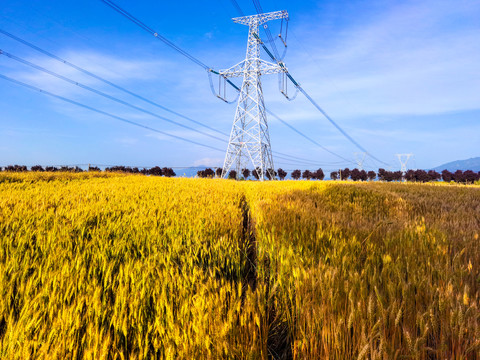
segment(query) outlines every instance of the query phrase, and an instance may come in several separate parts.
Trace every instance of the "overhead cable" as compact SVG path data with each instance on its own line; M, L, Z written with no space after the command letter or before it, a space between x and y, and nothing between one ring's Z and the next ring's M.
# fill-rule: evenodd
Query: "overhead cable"
M36 69L55 77L64 81L111 100L131 108L162 120L176 125L184 128L221 141L225 141L225 140L214 135L212 135L202 131L180 123L147 110L105 93L73 80L35 64L4 51L0 49L0 55L4 55L14 60L22 63Z
M335 156L340 158L345 161L349 163L356 163L352 160L350 160L340 155L335 153L327 148L323 146L314 140L297 129L282 119L272 112L270 110L266 109L267 114L268 113L295 132L306 139L322 149L327 152Z
M161 35L138 19L133 16L110 0L100 0L122 15L124 16L139 26L143 29L161 40L166 44L185 56L198 65L202 67L206 70L214 73L219 75L218 72L213 71L212 69L205 64L188 53ZM294 84L294 85L299 86L290 74L286 70L286 74L289 78ZM227 82L239 92L239 88L229 80L227 78ZM280 61L277 61L275 57L268 51L270 57L276 62L280 64L284 64ZM344 159L344 158L322 147L323 149ZM258 10L261 10L261 6L258 2L256 6L259 6ZM264 44L264 49L267 49ZM352 161L346 160L350 162Z
M43 49L1 29L0 32L5 35L29 47L77 70L91 77L99 80L107 84L124 92L134 96L183 118L195 123L199 124L225 136L229 136L228 135L212 127L207 126L196 120L187 117L182 114L164 107L140 96L101 77L82 68ZM49 73L50 75L62 78L62 80L68 81L70 83L75 83L75 85L80 86L79 83L47 70L39 66L6 52L2 53L10 58L18 61L42 71ZM285 154L274 152L281 155L290 157L293 159L314 163L314 160L297 157ZM108 98L110 96L105 94ZM225 142L227 140L221 140Z
M236 9L239 13L241 16L245 16L244 12L241 9L237 1L235 0L231 0L231 2Z
M200 146L219 151L223 153L225 151L215 147L197 142L183 137L171 134L167 132L156 129L149 126L126 119L118 116L95 108L61 96L22 82L9 77L2 74L0 74L0 78L33 90L61 100L68 103L81 107L100 114L135 126L143 128L160 134Z
M301 92L324 117L354 145L358 148L364 152L373 159L383 164L388 165L389 164L379 159L373 155L369 152L356 141L344 130L323 110L303 88L293 77L288 71L283 63L283 62L277 60L275 57L268 49L258 36L258 33L256 36L262 46L271 59L279 64L279 66L283 68L286 75L297 89Z
M364 152L373 159L383 164L388 165L390 165L389 164L379 159L373 155L369 152L340 127L314 100L311 97L300 85L299 89L302 94L317 108L331 124L339 131L353 144L358 148Z
M273 50L277 59L280 59L279 53L277 49L269 28L267 24L265 23L263 26ZM261 14L263 13L263 9L259 1L260 0L253 0L253 2L257 12L257 14Z
M70 67L82 73L98 80L121 91L137 98L152 105L191 122L201 126L210 130L221 134L228 137L228 134L207 125L168 108L144 97L107 80L89 71L53 54L39 47L4 30L0 29L0 33L37 51Z
M164 37L137 18L110 0L100 0L117 12L131 21L155 37L163 42L170 47L183 55L198 65L202 67L206 70L209 70L209 67L201 61L178 46L166 38Z
M319 164L316 160L308 159L301 157L299 157L272 150L272 153L280 155L285 157L289 157L291 161L292 160L300 160L305 162L309 162L313 164ZM341 162L337 162L321 163L324 165L331 166L345 163L343 161Z
M223 77L227 83L233 87L239 92L239 89L233 82L222 75L215 71L204 63L178 46L154 30L137 18L110 0L100 0L119 13L137 25L163 42L170 47L189 59L190 60L203 68L208 72L211 72Z
M332 164L326 163L321 163L313 161L307 161L295 159L293 159L289 157L285 157L280 155L276 155L275 159L280 159L290 161L295 161L294 165L295 164L301 165L320 166L318 167L325 166L333 166Z

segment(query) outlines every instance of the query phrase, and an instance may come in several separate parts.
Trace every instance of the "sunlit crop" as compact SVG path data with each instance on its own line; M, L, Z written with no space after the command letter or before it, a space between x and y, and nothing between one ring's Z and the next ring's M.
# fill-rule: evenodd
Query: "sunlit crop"
M480 186L443 186L439 185L284 181L262 183L209 179L162 178L149 176L90 173L0 174L0 359L78 358L95 359L359 359L363 358L480 359L480 252L478 248L480 228Z

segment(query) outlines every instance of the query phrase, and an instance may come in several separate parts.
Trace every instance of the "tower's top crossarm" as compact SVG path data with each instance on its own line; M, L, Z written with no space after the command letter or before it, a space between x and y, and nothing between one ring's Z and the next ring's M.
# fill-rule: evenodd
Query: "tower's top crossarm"
M256 24L260 25L272 20L282 19L284 18L288 19L288 12L285 10L281 10L283 11L279 11L248 16L233 18L232 20L236 23L237 23L249 26L252 24L256 23Z

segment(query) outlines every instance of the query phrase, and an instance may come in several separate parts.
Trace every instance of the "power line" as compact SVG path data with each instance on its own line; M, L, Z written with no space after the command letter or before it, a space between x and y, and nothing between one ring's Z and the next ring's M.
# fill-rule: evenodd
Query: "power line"
M267 114L268 113L295 132L306 139L322 149L327 152L349 163L353 163L354 164L355 162L344 157L334 152L323 146L316 141L311 138L300 131L284 120L282 119L272 112L270 110L266 109Z
M173 111L140 96L103 78L61 58L30 43L25 40L20 38L1 29L0 32L1 33L25 45L48 56L81 72L89 76L99 80L126 93L134 96L154 105L170 112L180 117L186 118L186 119L204 126L223 135L227 136L228 135L214 128L205 125L193 119L185 117L183 114ZM44 71L52 75L79 86L80 84L71 80L54 73L32 63L4 51L3 54L13 59L35 68L39 70ZM275 151L276 154L287 156L293 159L305 161L312 163L316 163L314 160L297 157ZM227 140L218 139L225 142Z
M166 44L206 70L213 72L210 67L205 64L176 45L172 42L161 35L157 32L110 0L100 0L116 11L149 33L153 35ZM376 160L385 164L386 164L372 155L368 152L356 142L327 115L308 95L293 78L286 69L281 61L278 61L271 53L262 42L263 49L266 50L270 57L281 66L283 65L286 74L292 82L321 112L334 126L342 132L342 134L347 136L347 138L363 151ZM254 0L256 3L257 11L261 10L261 6L258 0ZM226 81L238 91L240 90L228 80ZM344 159L344 158L324 148L327 151ZM242 12L237 2L235 7L237 7ZM352 161L346 160L350 162Z
M369 156L375 160L383 164L388 165L390 165L389 164L379 159L373 155L369 152L362 146L356 141L347 133L321 108L311 97L300 85L299 89L306 98L323 114L325 118L353 144L358 148L364 152Z
M0 33L37 51L70 67L84 74L96 79L121 91L159 108L203 127L228 137L228 134L207 125L168 108L144 97L120 86L105 79L68 61L53 54L33 44L10 33L4 30L0 29Z
M271 59L280 65L284 69L287 76L299 91L324 115L348 140L375 160L385 164L386 163L378 159L367 151L341 128L306 92L294 79L287 70L282 62L278 60L279 56L275 45L268 27L264 27L265 31L274 51L275 55L271 53L257 34L257 37L266 53L268 54ZM344 158L322 146L280 118L267 110L270 114L276 118L291 129L323 149L328 152L349 162L353 162ZM263 11L259 0L253 0L257 13L262 13ZM239 13L243 14L243 12L236 1L234 0L238 9Z
M390 165L377 158L369 152L356 141L344 130L323 110L303 88L296 81L288 71L283 63L275 58L262 42L260 43L264 49L273 61L277 62L284 70L286 75L294 85L311 103L325 118L353 144L358 148L364 152L373 159L377 161L386 165ZM257 38L261 41L260 37Z
M170 47L201 67L210 72L220 75L215 71L204 63L175 44L157 32L137 18L110 0L100 0L120 14L140 27L144 30L163 42ZM238 91L241 91L235 84L228 79L224 78L226 82Z
M119 13L127 18L146 31L162 40L166 44L179 52L191 60L210 72L216 73L218 76L218 72L213 71L212 69L180 48L164 37L160 35L155 31L151 28L138 19L133 16L110 0L100 0ZM327 149L316 142L309 138L307 138L315 144L319 146L326 151L350 163L353 163L353 161L348 160L341 156ZM243 12L238 4L236 0L231 0L234 5L241 14L243 14ZM239 88L233 84L230 80L226 79L227 82L239 92ZM286 124L288 124L282 120L267 109L266 111L279 120ZM272 59L277 62L275 58L268 50L263 44L264 48L269 54ZM298 133L302 133L289 124L287 126ZM301 135L305 137L305 135Z
M161 40L165 43L205 69L210 71L210 68L202 62L186 52L158 33L117 5L109 0L100 0L145 30ZM357 142L340 127L308 94L293 78L286 70L286 74L292 82L304 95L329 121L351 142L356 146L378 162L388 165L388 164L380 160L371 154ZM272 47L277 56L273 56L268 50L267 52L274 62L280 62L275 58L278 57L278 52L273 42L272 43ZM258 0L253 0L256 8L257 12L263 12L262 8ZM242 13L243 13L237 2L235 0L234 5ZM269 40L272 41L270 32L267 26L266 30L267 36L270 33ZM262 44L266 51L266 45Z
M324 116L329 122L333 125L353 144L364 152L373 159L377 161L386 165L390 165L384 162L373 155L364 148L356 141L331 118L311 97L293 78L286 69L283 64L279 59L279 55L275 45L272 38L269 28L265 25L264 28L275 55L274 57L262 41L261 44L264 49L271 59L277 63L285 69L285 73L295 86ZM254 5L256 9L257 13L264 13L262 8L259 0L253 0ZM237 2L237 6L240 13L243 13ZM262 40L258 37L259 41Z
M149 103L202 126L206 127L223 135L228 135L224 133L195 120L189 118L177 112L171 110L138 95L73 64L50 53L28 42L0 29L1 33L30 47L42 53L82 72L114 87ZM13 57L6 54L7 56L55 76L85 89L91 91L127 106L129 106L166 121L172 122L187 129L198 132L204 135L212 137L218 140L225 141L219 138L197 130L150 112L108 95L52 72L19 58ZM180 48L126 11L111 1L109 0L101 0L109 6L168 45L205 69L212 70L202 62ZM268 112L290 128L303 136L326 151L336 156L339 155L332 152L306 136L271 112ZM237 2L234 0L232 2L239 12L243 13ZM257 12L262 10L260 3L254 0L256 4ZM323 112L322 112L332 123L332 120ZM269 30L267 26L266 31L268 37ZM273 43L273 41L270 33L270 42ZM351 162L350 160L340 157L346 161ZM307 94L301 89L304 94L308 98ZM297 157L298 161L302 159ZM344 135L349 136L345 132ZM288 155L288 157L296 158ZM278 51L276 53L278 58ZM341 129L337 127L341 132Z
M87 90L92 91L96 94L107 97L112 100L120 102L128 106L127 103L96 90L67 78L43 68L25 60L15 56L0 49L0 54L8 57L12 59L20 62L47 73L51 75L61 79L67 82L72 84L77 85ZM293 156L286 154L278 153L278 154L286 156L293 159L298 159L296 160L311 164L317 164L313 160L301 158ZM213 137L225 143L228 141L215 137ZM186 127L190 130L197 131L189 127ZM200 132L204 135L206 133Z
M264 29L265 33L266 33L274 53L276 58L279 59L280 57L274 41L269 28L267 24L266 23L263 25ZM257 14L259 14L263 13L263 10L259 0L253 0L253 2L257 12Z
M298 130L290 124L283 120L272 112L270 110L266 109L267 112L285 125L289 128L319 147L333 155L338 157L350 163L355 163L329 150ZM276 58L278 58L278 52L276 52L277 56L275 57L268 49L257 35L257 38L261 44L263 48L274 62L280 63ZM275 53L274 41L271 36L271 33L266 23L264 27L270 42ZM257 0L253 0L256 10L258 14L263 13L263 10L259 1ZM238 4L236 0L231 0L232 4L237 10L240 15L244 16L244 13Z
M239 13L241 16L245 16L244 12L241 9L237 1L235 0L231 0L231 2L236 9Z
M218 75L220 75L204 63L175 44L154 30L137 18L116 4L112 1L108 0L100 0L116 11L155 37L163 42L170 47L189 59L209 72L212 72ZM227 82L239 92L239 88L229 80L226 79Z
M319 166L332 166L332 164L324 163L320 163L313 161L306 161L302 160L292 159L289 157L285 157L280 155L276 155L276 159L281 159L289 161L295 161L295 163L289 163L292 164L304 165Z
M50 96L61 100L68 103L75 105L106 116L129 124L149 130L158 133L180 140L211 149L222 152L223 153L225 151L209 145L204 144L179 136L175 135L138 123L98 109L92 107L78 102L47 91L31 85L27 84L4 75L0 73L0 78L22 86L30 89Z
M272 150L272 154L273 153L286 157L289 157L291 161L292 160L300 160L306 162L312 163L314 165L319 165L319 164L316 160L308 159L291 155ZM342 164L345 162L330 162L328 163L322 163L322 165L332 166L335 165Z
M32 63L0 49L0 55L4 55L13 60L20 62L24 64L53 76L71 84L78 86L86 90L131 108L162 120L176 125L201 134L222 141L226 141L218 137L177 122L149 111L107 94L76 81L63 76L54 72Z
M163 42L170 47L183 55L193 62L207 70L211 69L207 65L175 44L161 35L150 27L134 16L116 4L112 1L108 0L100 0L103 2L114 10L134 23L155 37Z

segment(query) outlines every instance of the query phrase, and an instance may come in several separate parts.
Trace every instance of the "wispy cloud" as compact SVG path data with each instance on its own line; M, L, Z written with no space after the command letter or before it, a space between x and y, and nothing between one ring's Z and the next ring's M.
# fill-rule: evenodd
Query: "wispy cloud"
M194 161L193 166L204 166L213 167L222 166L223 162L224 159L219 157L215 158L207 157L200 159Z
M441 162L433 159L477 151L479 142L473 138L478 129L473 123L480 112L480 22L480 2L471 0L405 1L381 0L365 3L359 0L348 3L333 1L319 1L315 9L307 9L312 5L295 4L302 19L290 19L289 50L285 61L293 75L321 106L360 143L386 159L396 152L429 153L425 138L435 143L435 154L416 156L420 165ZM138 44L111 42L109 48L90 44L87 51L65 42L56 55L187 116L229 133L235 112L235 105L226 105L211 94L206 72L155 41L154 47L143 34L137 38L133 35L126 40L138 39ZM169 137L125 124L117 125L116 121L57 100L28 95L20 90L13 96L21 107L27 96L32 110L42 112L42 126L48 126L50 120L58 121L68 133L69 126L89 129L94 142L97 136L110 145L114 141L129 157L145 158L149 145L161 149L150 158L161 154L162 160L171 159L173 165L197 164L211 166L222 163L223 159L214 151L187 144ZM161 121L5 58L0 56L2 73L52 92L151 127L223 149L227 146L204 136ZM276 76L266 76L262 78L266 107L328 148L350 158L356 149L300 94L294 102L287 102L279 92ZM179 43L208 65L218 69L227 68L241 60L245 54L246 28L231 27L232 34L219 31L211 24L189 35L188 39L196 38L199 42ZM106 85L58 62L12 44L11 52L50 70L192 127L196 126ZM330 155L292 132L273 118L269 117L272 145L284 152L329 162ZM9 106L12 119L25 117L25 127L34 116L29 113L17 115L18 111ZM9 99L9 87L5 87L1 97ZM3 126L10 126L10 121L4 115ZM176 151L168 152L174 142ZM236 94L230 91L228 98L234 98ZM449 143L442 150L440 142ZM459 116L446 116L455 111ZM64 124L63 119L72 121Z
M194 131L188 130L166 129L168 130L162 130L171 135L183 138L205 144L222 149L222 148L226 148L226 142L222 142L218 140L208 137L200 133ZM153 138L160 140L165 140L178 142L178 140L174 139L170 136L158 133L153 132L149 132L145 135L148 137Z
M409 2L396 5L369 19L346 28L339 34L330 34L332 38L319 37L315 30L305 32L311 35L306 41L311 48L310 53L315 59L302 66L294 60L292 66L296 71L298 78L308 90L336 116L352 118L356 116L386 114L434 114L448 111L474 109L480 108L480 75L478 68L480 57L480 26L464 24L465 20L480 15L480 6L478 2L429 1L425 2Z
M139 140L138 138L128 137L121 137L123 138L119 138L115 139L115 142L119 143L125 146L133 146L137 144L138 144Z
M154 80L162 77L162 73L169 74L168 62L157 60L126 59L119 57L115 57L92 51L85 52L68 50L57 55L60 57L66 59L70 62L98 76L113 82L121 83L136 82L150 80ZM17 63L17 66L10 65L10 74L18 79L52 92L55 90L58 95L80 94L85 92L78 87L68 83L51 75L23 64ZM56 60L46 57L32 56L22 58L41 67L70 79L86 85L101 89L106 88L112 91L113 89L104 83Z

